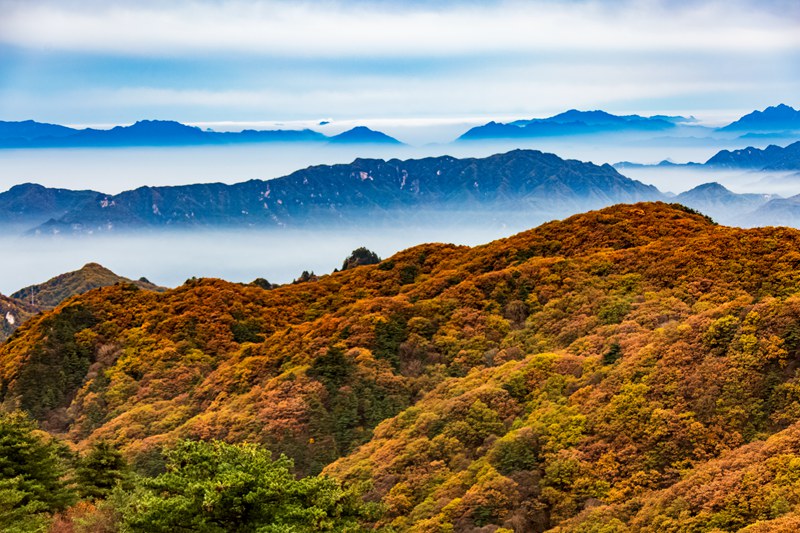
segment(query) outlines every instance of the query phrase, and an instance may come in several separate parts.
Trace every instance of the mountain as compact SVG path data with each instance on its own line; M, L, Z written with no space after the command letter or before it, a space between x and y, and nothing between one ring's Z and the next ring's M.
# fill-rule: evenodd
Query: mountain
M24 288L7 297L0 294L0 343L4 340L17 328L34 314L44 310L52 309L70 297L81 294L96 288L120 284L157 292L167 290L149 282L144 278L135 281L115 274L107 268L95 263L90 263L85 265L79 270L59 275L43 283Z
M84 130L60 142L77 146L93 146L184 145L219 144L243 142L270 142L320 141L325 140L325 135L309 130L277 130L267 131L245 130L241 132L213 132L171 121L143 120L129 126L118 126L109 130Z
M762 111L757 110L744 116L730 124L719 129L719 131L750 132L769 132L800 131L800 111L784 104L778 104L780 105L768 107Z
M384 134L361 126L330 138L321 133L309 129L297 130L244 130L240 132L213 132L173 121L157 120L142 120L128 126L117 126L107 130L91 129L75 129L30 121L20 122L0 122L0 148L104 147L145 146L181 146L273 142L390 143L402 143Z
M27 183L15 186L5 192L0 193L0 225L35 226L54 218L60 218L67 213L96 198L100 193L88 190L76 191L66 189L50 188L35 184Z
M622 170L629 168L659 168L682 167L697 167L702 165L696 162L678 163L668 160L663 160L656 164L645 164L626 161L617 162L612 165L615 169Z
M636 115L618 116L602 111L579 111L575 109L544 119L518 120L507 124L492 122L471 129L457 139L461 141L488 139L542 137L624 132L663 131L673 129L682 117L644 117Z
M139 288L152 291L164 291L163 287L156 286L144 278L135 281L115 274L110 270L96 263L88 263L78 270L59 275L43 283L26 287L12 294L11 298L24 302L30 306L39 310L52 309L71 296L83 293L96 288L108 286L119 283L133 285Z
M736 168L766 170L800 170L800 140L785 147L771 145L764 149L749 147L735 151L722 150L707 161L704 165L725 168Z
M380 262L269 290L212 279L197 279L160 294L120 285L90 291L28 321L0 349L0 402L21 407L52 431L84 450L98 440L118 444L134 469L145 474L164 471L160 453L182 438L253 443L292 457L298 476L322 471L376 505L364 525L394 531L724 531L791 531L800 519L796 469L800 461L799 361L800 346L798 274L800 231L784 228L737 229L713 224L709 219L677 204L645 203L617 206L574 216L475 248L432 243L408 249Z
M59 140L67 144L78 146L117 145L124 146L144 144L150 145L179 144L198 144L210 137L200 128L185 125L175 121L143 120L128 126L117 126L109 130L85 129L66 139Z
M767 203L780 198L775 195L763 194L739 194L732 192L717 182L712 182L700 185L675 197L674 201L702 212L709 215L716 220L723 223L742 223L741 216L746 213L751 213Z
M38 309L29 305L25 302L10 298L0 294L0 343L6 339L24 322L36 313Z
M85 233L147 228L315 226L321 224L343 224L367 220L374 224L413 220L419 222L432 219L452 222L460 217L481 217L486 220L521 218L529 221L617 203L662 198L657 189L625 177L608 165L598 166L531 150L517 150L480 159L457 159L449 156L411 160L356 159L352 164L314 166L271 181L254 180L233 185L216 183L173 187L145 187L115 195L100 195L93 201L37 228L36 233Z
M745 223L767 225L781 225L796 226L800 225L800 195L796 195L788 198L777 198L767 202L751 213L746 214L743 218Z
M11 121L0 121L0 142L6 141L11 142L21 142L38 138L53 138L64 137L78 133L76 129L54 124L41 123L30 120L13 122Z
M590 111L581 111L573 109L544 119L533 119L525 121L516 121L509 124L520 126L526 126L532 124L550 123L563 124L576 124L581 123L590 126L610 126L617 125L623 127L637 126L646 129L669 129L670 125L688 120L681 117L644 117L637 115L618 116L600 110Z
M358 126L337 135L330 137L328 142L334 144L355 144L366 143L389 144L403 144L398 140L383 133L363 126Z

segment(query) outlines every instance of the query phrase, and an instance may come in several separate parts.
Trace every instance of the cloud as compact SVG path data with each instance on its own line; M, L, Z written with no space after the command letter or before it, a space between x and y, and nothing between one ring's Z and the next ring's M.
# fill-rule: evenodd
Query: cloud
M170 118L192 122L303 120L324 117L347 119L543 116L571 108L604 108L613 112L697 112L698 108L746 111L783 101L796 106L800 87L800 6L796 0L577 0L400 2L387 0L325 1L178 0L174 2L75 0L0 0L0 119L36 119L74 123L129 122L141 118Z
M412 3L402 8L391 2L239 2L187 1L172 3L138 2L6 2L1 5L0 40L14 46L45 50L62 50L152 56L231 53L291 57L414 57L569 51L712 51L775 51L796 50L800 44L797 9L776 9L783 4L732 1L682 2L517 1L495 2L447 2L440 4Z

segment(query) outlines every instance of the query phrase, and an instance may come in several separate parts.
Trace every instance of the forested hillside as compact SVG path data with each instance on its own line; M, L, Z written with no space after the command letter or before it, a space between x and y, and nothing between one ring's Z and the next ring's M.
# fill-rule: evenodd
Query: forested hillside
M791 531L798 524L800 444L800 294L800 232L784 228L736 229L715 225L710 219L676 204L653 203L617 206L576 216L474 248L432 243L412 248L379 262L271 290L212 279L194 279L160 294L122 284L90 291L24 323L0 349L0 391L5 409L26 411L52 433L84 453L102 441L118 446L137 473L155 476L164 470L163 451L196 439L254 443L292 458L296 475L327 474L374 507L358 516L365 527L399 531L739 531Z
M63 301L72 296L84 293L90 290L119 283L135 286L142 289L162 292L165 288L154 285L144 278L135 281L118 275L103 266L96 263L89 263L77 270L61 274L42 283L26 287L15 292L8 297L0 294L0 342L4 341L18 327L31 316L41 311L53 309Z

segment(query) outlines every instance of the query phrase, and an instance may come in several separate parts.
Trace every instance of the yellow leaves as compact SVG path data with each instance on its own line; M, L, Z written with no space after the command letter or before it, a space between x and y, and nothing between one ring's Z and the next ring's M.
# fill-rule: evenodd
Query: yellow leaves
M412 493L407 484L401 482L393 486L392 488L382 501L387 507L387 511L389 514L394 516L406 514L413 508Z

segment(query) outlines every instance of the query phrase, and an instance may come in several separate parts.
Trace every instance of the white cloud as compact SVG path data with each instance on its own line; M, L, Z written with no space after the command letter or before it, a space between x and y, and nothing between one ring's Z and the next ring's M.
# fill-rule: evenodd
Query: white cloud
M403 9L388 7L384 3L285 2L275 1L187 2L172 3L132 2L6 2L0 5L0 42L28 48L157 56L203 53L238 53L293 57L415 57L505 53L584 51L767 51L796 50L800 45L796 11L788 10L782 15L759 7L758 3L712 1L683 3L648 2L536 2L508 1L489 5L452 3L432 7L421 3Z
M731 110L744 112L782 102L796 106L800 87L800 7L796 0L578 0L402 2L371 0L352 2L179 0L175 2L75 0L0 0L0 43L21 48L0 59L0 117L84 123L133 121L142 118L173 118L187 122L311 120L320 117L360 121L417 117L454 117L455 123L442 124L435 141L454 134L464 117L494 118L547 116L570 108L603 108L612 112L692 113L717 108L726 111L716 121L734 117ZM394 121L397 135L414 143L410 125Z

